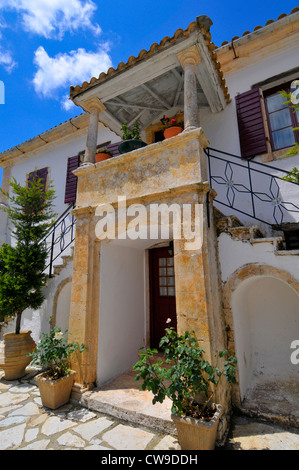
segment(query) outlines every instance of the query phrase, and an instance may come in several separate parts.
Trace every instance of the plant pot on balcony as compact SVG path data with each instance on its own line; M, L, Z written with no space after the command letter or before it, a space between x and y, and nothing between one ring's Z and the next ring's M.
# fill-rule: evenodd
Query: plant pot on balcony
M164 136L166 140L167 139L173 137L177 135L183 131L182 127L178 126L171 126L167 128L166 128L164 132Z
M143 147L147 145L146 143L140 140L134 139L128 139L130 140L125 140L122 142L120 144L118 148L119 152L122 154L127 153L132 151Z
M175 423L178 435L178 440L182 450L214 450L215 446L218 424L222 409L221 405L214 405L216 411L210 421L201 420L189 417L182 417L172 414L171 417L174 422Z
M35 346L35 343L30 335L32 331L22 331L18 334L12 332L3 334L4 340L0 346L0 367L5 371L4 379L9 380L15 380L24 376L26 367L27 367L33 359L27 355L32 352Z
M102 152L95 154L95 159L96 163L106 160L110 158L111 158L111 154L105 153L106 152Z
M76 372L72 371L67 375L55 380L47 377L47 372L42 373L35 377L38 384L39 389L43 406L54 410L60 407L69 402L72 388Z

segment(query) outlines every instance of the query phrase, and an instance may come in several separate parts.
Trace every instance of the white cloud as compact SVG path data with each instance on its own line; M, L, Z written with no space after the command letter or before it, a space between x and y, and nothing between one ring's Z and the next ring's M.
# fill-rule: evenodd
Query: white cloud
M95 3L91 0L69 0L65 1L59 0L0 0L0 7L3 10L13 10L18 12L21 16L23 23L24 29L47 38L62 38L66 31L75 31L81 29L87 29L96 35L100 34L101 30L100 26L93 22L92 18L97 7Z
M66 94L62 97L61 101L61 105L64 110L67 111L71 110L76 108L76 106L70 99L68 94Z
M84 81L89 81L94 76L98 77L102 71L107 71L112 64L108 51L108 45L104 43L98 51L92 52L87 52L84 48L80 48L69 53L61 53L52 58L48 54L41 45L35 52L34 62L37 68L33 81L35 91L42 97L55 97L60 89L65 89L67 86L80 84ZM66 101L64 95L63 104L64 109L70 109L71 103Z
M0 66L1 66L9 73L11 73L13 69L17 66L17 64L14 60L10 53L7 51L3 51L0 47Z

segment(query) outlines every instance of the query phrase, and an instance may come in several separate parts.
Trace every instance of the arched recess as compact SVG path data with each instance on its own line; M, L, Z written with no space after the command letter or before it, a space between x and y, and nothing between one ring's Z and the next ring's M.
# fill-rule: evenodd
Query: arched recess
M72 278L70 277L65 279L61 282L57 288L54 298L53 305L53 310L51 324L52 327L56 326L61 328L61 331L64 332L68 329L69 325L70 307L71 296Z
M234 387L233 398L236 405L240 406L246 395L256 384L272 380L273 383L299 382L299 365L293 365L290 358L292 351L290 347L292 341L299 338L299 282L292 277L290 273L267 265L249 264L237 270L225 284L223 292L225 318L228 335L228 347L236 351L238 362L238 386Z

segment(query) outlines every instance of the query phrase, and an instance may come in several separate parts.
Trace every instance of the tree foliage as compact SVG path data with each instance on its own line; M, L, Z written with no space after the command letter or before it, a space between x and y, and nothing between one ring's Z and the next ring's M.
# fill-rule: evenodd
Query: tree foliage
M5 193L9 206L1 209L6 211L11 224L12 240L12 245L5 243L0 246L0 320L4 321L5 317L17 316L16 333L19 333L22 312L27 308L37 309L44 301L42 290L46 282L46 275L43 273L47 257L46 243L42 241L53 222L55 215L52 211L54 196L54 191L51 185L46 190L41 178L34 178L24 188L14 179L10 184L11 192Z

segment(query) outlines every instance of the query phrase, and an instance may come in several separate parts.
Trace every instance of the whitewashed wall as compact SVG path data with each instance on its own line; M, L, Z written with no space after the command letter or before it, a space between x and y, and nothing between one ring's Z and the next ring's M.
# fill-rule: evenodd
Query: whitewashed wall
M100 275L100 289L99 326L99 341L97 375L97 386L102 384L131 368L132 364L137 361L137 350L144 345L145 329L145 294L144 290L145 276L144 272L145 254L143 249L135 249L126 244L120 245L114 242L102 243L101 250Z
M64 203L65 189L67 165L67 161L69 157L76 155L81 151L85 150L86 142L86 134L77 137L73 135L64 141L57 142L57 144L49 149L43 146L37 154L13 166L11 174L16 180L22 184L26 182L26 175L30 172L41 168L48 167L49 171L48 175L48 179L53 181L56 196L55 203L55 211L60 215L69 205ZM107 141L116 142L120 140L119 136L113 133L107 128L99 126L98 139L98 143L106 142Z
M298 45L289 43L286 50L280 50L269 56L244 67L238 71L225 74L226 83L231 97L231 101L223 112L213 114L207 109L200 110L200 123L210 142L210 147L236 155L240 155L240 148L235 99L236 95L250 90L252 86L292 69L298 65L295 58L298 54ZM272 161L265 165L283 169L289 171L295 166L299 167L299 155L294 156ZM283 200L288 201L295 201L299 206L298 186L290 184L283 185ZM239 182L243 181L248 188L248 182L247 173L241 169L234 168L234 182ZM257 209L257 215L263 219L268 211L272 213L273 207L269 204L260 204ZM241 199L246 212L251 209L250 196L236 193L236 197ZM245 215L236 212L235 214L246 225L256 225L255 221ZM223 175L224 168L224 164L220 162L214 162L214 174ZM219 209L226 214L233 214L232 210L221 205L216 205ZM299 213L290 215L290 221L299 221ZM226 188L217 186L218 191L223 190L224 192L221 198L225 198L225 194ZM261 222L257 223L267 235L267 229ZM261 156L256 156L253 161L261 162ZM269 169L269 173L276 174L275 170ZM253 178L257 178L256 173ZM263 184L259 187L263 188ZM229 157L223 157L229 159Z
M245 397L247 390L258 380L272 378L283 380L288 379L294 379L299 380L299 366L292 364L290 359L291 353L290 345L293 341L298 339L299 329L299 297L295 290L283 280L283 271L291 274L295 280L299 278L298 261L298 255L277 255L273 244L269 242L259 243L252 243L234 240L227 233L222 233L219 238L219 256L221 269L222 281L227 282L238 269L253 264L268 266L281 270L282 279L269 275L261 275L249 277L243 280L232 293L231 303L236 350L238 362L241 399Z

